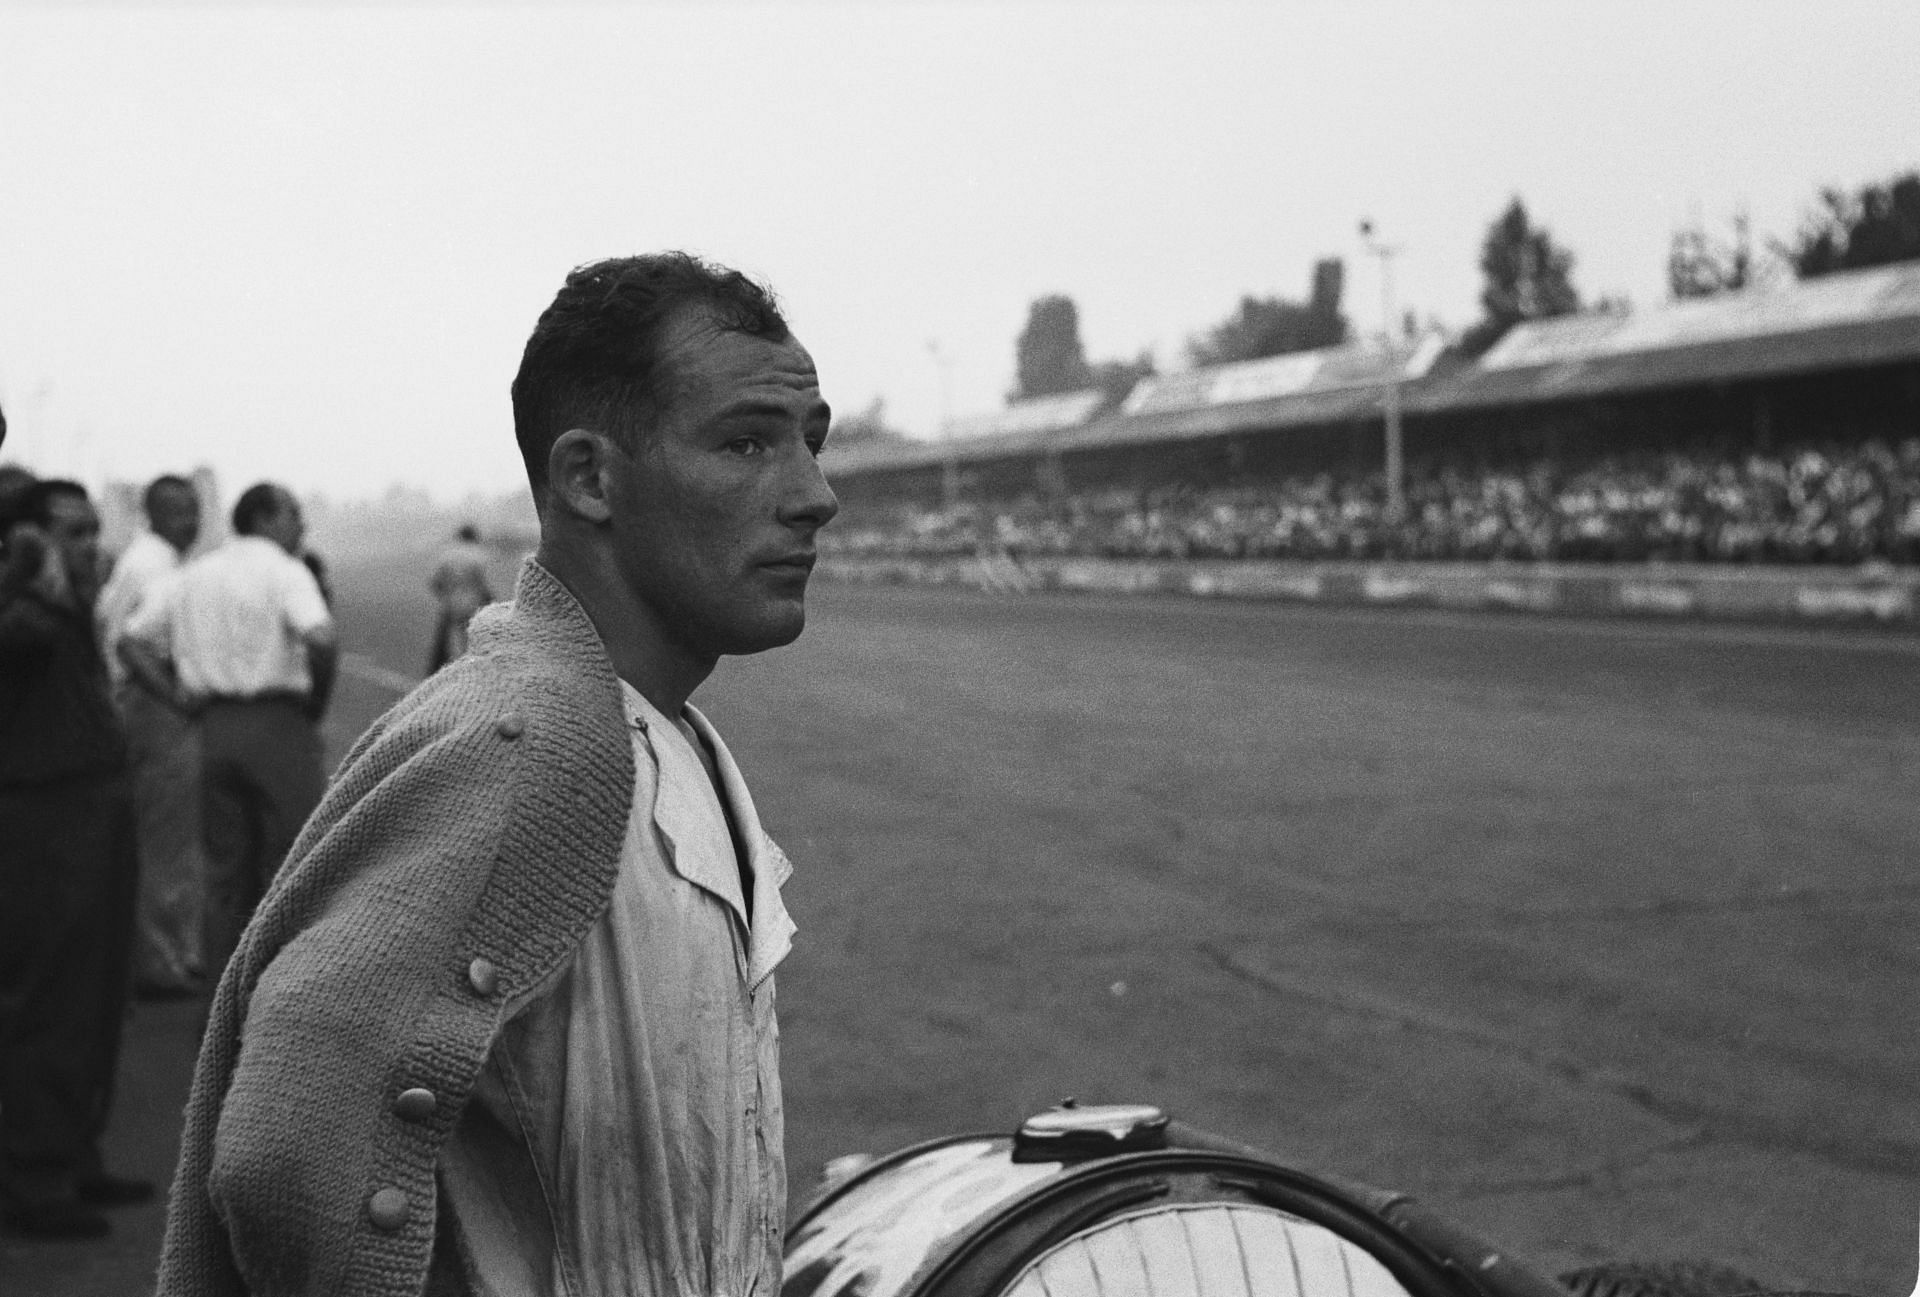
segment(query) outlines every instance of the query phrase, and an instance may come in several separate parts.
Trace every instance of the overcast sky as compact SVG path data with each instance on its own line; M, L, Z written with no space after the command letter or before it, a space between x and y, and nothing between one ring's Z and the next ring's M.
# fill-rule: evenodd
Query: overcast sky
M954 415L996 407L1011 383L1013 340L1035 295L1072 294L1093 359L1153 348L1164 364L1246 292L1303 296L1313 258L1348 258L1347 312L1361 329L1379 328L1379 281L1354 232L1364 214L1396 245L1400 302L1457 327L1476 317L1477 246L1488 222L1515 192L1575 255L1579 289L1658 304L1670 231L1697 213L1719 228L1744 205L1761 236L1790 234L1822 185L1856 186L1920 164L1920 3L1360 3L1248 5L855 5L98 7L0 6L0 401L13 428L2 457L96 479L211 463L229 486L266 475L345 497L408 481L447 498L517 483L507 391L527 330L573 263L669 245L701 251L771 280L843 413L883 395L894 421L925 435L939 424L944 356Z

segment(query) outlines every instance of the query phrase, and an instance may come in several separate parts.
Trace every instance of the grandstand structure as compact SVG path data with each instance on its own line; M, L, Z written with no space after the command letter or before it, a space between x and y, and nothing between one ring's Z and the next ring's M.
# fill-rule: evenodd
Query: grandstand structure
M1205 489L1321 472L1378 473L1382 465L1384 393L1389 380L1400 385L1408 475L1639 453L1688 452L1728 457L1800 446L1899 441L1920 436L1920 262L1777 284L1630 313L1597 313L1522 323L1475 363L1449 364L1436 337L1388 350L1377 341L1143 379L1118 407L1104 410L1096 392L1050 398L952 424L941 441L861 445L830 453L831 480L852 517L874 506L938 508L1120 489L1146 491L1174 484Z

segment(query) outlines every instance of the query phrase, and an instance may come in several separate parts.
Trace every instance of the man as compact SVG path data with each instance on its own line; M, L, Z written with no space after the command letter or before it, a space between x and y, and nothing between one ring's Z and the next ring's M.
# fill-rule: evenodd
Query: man
M838 509L816 461L830 422L812 363L763 289L736 273L671 253L576 269L535 328L513 387L515 430L541 518L541 542L510 603L480 613L470 650L379 719L348 756L237 951L216 995L188 1117L161 1275L162 1294L338 1292L776 1296L780 1286L785 1176L772 973L793 933L778 891L789 866L760 825L739 768L689 697L722 657L782 646L800 635L816 533Z
M440 608L435 639L429 662L429 674L466 652L468 641L468 626L474 613L494 599L487 573L490 555L479 542L479 530L471 524L463 524L457 531L454 541L440 552L430 586Z
M99 599L96 620L129 744L141 866L134 955L135 985L144 993L161 996L187 994L198 990L203 973L202 937L205 884L201 842L200 769L197 736L187 717L146 689L131 682L117 650L136 611L178 570L200 533L200 502L190 480L167 474L149 483L142 500L149 526L123 550Z
M84 488L65 480L41 480L28 487L9 533L0 580L0 1202L8 1228L43 1237L97 1237L109 1231L97 1208L150 1198L152 1185L105 1175L98 1152L110 1099L125 1000L137 869L124 746L90 616L98 586L98 518Z
M6 535L18 518L26 496L38 479L32 472L16 464L0 464L0 554L5 553Z
M304 531L301 509L290 491L262 482L241 493L232 512L233 539L188 563L134 613L118 648L133 680L157 701L196 721L201 749L202 828L206 871L205 958L208 969L222 969L241 930L320 796L325 780L317 721L324 709L333 681L337 650L334 624L313 574L298 558Z

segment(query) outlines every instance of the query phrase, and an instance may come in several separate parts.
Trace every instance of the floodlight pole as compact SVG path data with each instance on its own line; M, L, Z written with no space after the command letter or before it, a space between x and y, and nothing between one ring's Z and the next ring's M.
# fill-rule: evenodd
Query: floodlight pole
M929 338L926 344L928 352L938 371L940 383L940 424L939 433L944 446L942 469L942 496L944 509L951 510L957 505L959 493L959 467L950 427L951 419L950 408L951 400L950 363L936 339Z
M1366 250L1379 259L1381 270L1381 290L1384 346L1386 355L1382 395L1385 432L1385 467L1388 518L1396 523L1405 517L1404 475L1399 353L1396 341L1392 259L1399 248L1377 239L1371 220L1361 219L1359 229Z

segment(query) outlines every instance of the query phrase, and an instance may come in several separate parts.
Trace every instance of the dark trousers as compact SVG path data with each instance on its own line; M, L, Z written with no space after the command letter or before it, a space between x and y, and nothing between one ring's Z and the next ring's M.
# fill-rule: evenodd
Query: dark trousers
M22 1201L72 1198L75 1179L100 1172L98 1141L106 1126L129 987L137 872L136 836L129 784L123 775L69 778L39 785L0 788L0 1169L8 1197Z
M273 697L246 701L214 700L200 717L203 781L202 810L207 872L206 965L211 974L223 970L249 918L325 788L319 734L298 699Z

